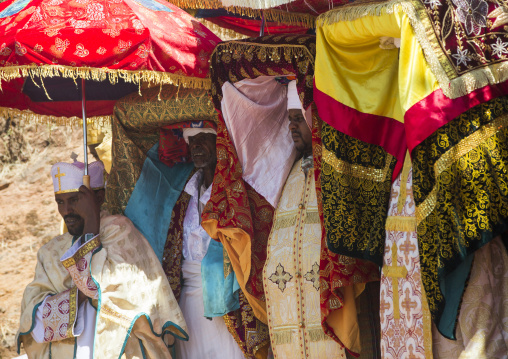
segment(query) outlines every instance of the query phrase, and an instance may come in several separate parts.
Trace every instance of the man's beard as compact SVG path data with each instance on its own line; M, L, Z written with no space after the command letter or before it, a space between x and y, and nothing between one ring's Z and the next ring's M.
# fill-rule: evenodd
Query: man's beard
M67 228L70 234L74 236L79 236L83 234L84 226L84 222L80 216L76 215L68 215L64 217L65 224L67 219L76 219L76 221L72 227L67 226Z

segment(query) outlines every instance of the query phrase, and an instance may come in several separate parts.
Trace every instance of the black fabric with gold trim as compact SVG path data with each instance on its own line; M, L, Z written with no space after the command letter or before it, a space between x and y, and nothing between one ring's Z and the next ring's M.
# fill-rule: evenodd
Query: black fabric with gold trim
M322 190L324 223L327 235L327 245L332 252L353 257L370 260L382 267L385 239L385 229L390 193L392 175L395 167L396 159L385 151L379 146L366 143L342 133L323 122L322 129L322 159L321 186Z
M471 254L508 229L508 97L500 97L472 108L435 132L413 150L413 190L416 207L417 233L419 245L422 279L433 319L443 335L454 338L446 331L445 320L451 325L450 331L454 331L456 313L448 313L447 301L444 294L448 285L446 281L452 279L455 270L470 270L459 267ZM458 297L456 307L461 303Z

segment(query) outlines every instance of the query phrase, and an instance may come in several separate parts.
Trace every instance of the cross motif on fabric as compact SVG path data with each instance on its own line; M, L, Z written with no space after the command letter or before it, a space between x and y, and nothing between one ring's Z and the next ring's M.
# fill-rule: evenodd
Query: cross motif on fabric
M287 272L285 272L284 267L279 263L276 269L276 270L268 279L274 283L276 283L281 291L283 293L286 287L286 283L290 281L293 277L292 275Z
M395 241L392 246L392 266L383 266L383 272L386 277L390 277L392 279L393 295L393 305L394 319L400 319L399 301L398 278L405 278L407 275L407 268L404 266L397 266L397 246Z
M390 306L390 304L386 301L383 299L385 295L383 290L383 292L381 294L380 307L380 311L382 316L384 316L385 311L389 310Z
M57 167L57 174L55 174L55 176L58 180L58 191L61 191L61 177L65 176L65 173L60 173L60 169L61 168Z
M316 290L319 290L320 284L320 275L319 266L316 261L312 266L312 270L308 272L304 275L304 278L309 281L313 282L313 285Z
M412 251L416 250L416 246L415 244L410 242L408 237L406 239L402 245L400 247L401 251L404 253L404 257L406 262L409 263L409 258L408 258L410 250L411 251Z
M402 303L402 306L405 311L406 309L406 314L409 318L411 309L415 309L417 306L417 304L414 300L413 302L409 296L409 290L410 289L406 288L405 293L405 297Z
M419 359L416 355L415 357L414 348L412 344L410 345L409 346L409 354L408 359Z

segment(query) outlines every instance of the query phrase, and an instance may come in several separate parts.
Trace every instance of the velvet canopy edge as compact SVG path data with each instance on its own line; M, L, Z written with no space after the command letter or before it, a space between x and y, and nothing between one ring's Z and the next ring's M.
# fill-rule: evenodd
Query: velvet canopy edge
M316 24L317 28L328 26L338 22L353 21L366 16L379 16L383 14L390 14L400 10L407 16L431 70L438 82L441 89L447 98L454 99L469 94L475 90L490 85L498 84L508 80L508 62L486 64L484 67L472 70L461 75L457 75L450 69L450 65L439 42L436 37L432 23L422 3L417 0L391 0L389 1L347 6L331 10L317 17Z

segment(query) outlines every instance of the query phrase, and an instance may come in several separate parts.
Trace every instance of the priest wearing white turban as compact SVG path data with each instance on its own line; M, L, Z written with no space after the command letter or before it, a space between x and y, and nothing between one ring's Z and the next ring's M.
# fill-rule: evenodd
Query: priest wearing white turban
M56 163L51 170L58 209L68 228L68 232L54 238L39 249L34 279L25 290L22 302L20 326L17 336L18 353L22 342L30 359L35 358L47 359L134 358L172 358L170 347L176 339L188 340L185 321L158 259L147 241L126 217L101 212L100 208L104 200L104 166L101 161L89 164L90 188L83 186L83 163L69 163Z
M288 84L288 97L289 127L295 147L301 157L295 162L282 191L275 213L272 229L268 240L267 259L263 270L264 288L267 301L267 312L272 350L276 358L311 359L345 358L344 348L326 336L321 326L320 303L320 280L321 226L319 217L313 166L311 124L311 112L304 110L296 89L296 80Z
M188 326L189 342L177 342L177 355L179 359L214 359L218 358L227 359L243 359L244 355L227 328L223 316L229 311L239 307L229 308L224 313L212 312L208 309L210 302L223 302L223 287L225 279L223 273L216 274L216 264L223 270L223 249L221 244L213 240L201 226L201 214L210 197L217 159L216 154L216 129L200 127L183 128L183 136L189 147L190 154L195 166L198 170L188 181L184 190L190 197L183 223L183 257L182 270L183 284L179 303Z

